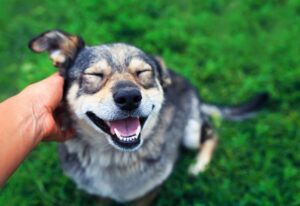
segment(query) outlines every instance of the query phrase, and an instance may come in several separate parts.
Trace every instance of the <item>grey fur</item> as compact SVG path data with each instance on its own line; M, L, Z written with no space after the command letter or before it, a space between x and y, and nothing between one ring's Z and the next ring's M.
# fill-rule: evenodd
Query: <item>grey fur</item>
M65 73L66 83L65 93L66 109L69 113L68 117L76 131L76 137L59 145L59 155L64 173L76 182L78 187L92 194L113 199L119 202L127 202L142 197L163 183L171 173L179 153L179 148L182 143L190 149L199 148L201 143L205 144L206 138L202 128L209 128L208 117L215 114L226 117L239 117L251 112L261 103L260 98L248 104L235 108L223 108L202 103L198 97L198 93L185 79L173 72L166 69L161 59L149 56L139 49L129 45L120 43L80 48L77 52L76 57L66 69ZM112 73L124 74L129 73L128 67L132 59L140 59L153 69L152 83L147 86L139 85L145 91L139 108L129 114L119 109L115 104L111 95L112 89L101 99L97 99L97 91L102 89L99 78L93 85L93 77L87 80L83 78L85 70L101 60L105 60L111 68ZM91 111L97 116L105 120L123 119L130 116L147 117L146 122L140 133L141 142L138 147L130 152L113 146L110 135L98 127L87 118L87 111ZM194 175L203 170L210 159L214 144L209 143L203 156L198 156L198 164L190 169ZM36 43L36 47L40 46L33 40L32 45Z
M141 137L144 141L143 145L136 151L132 152L119 151L112 147L105 140L107 135L98 133L90 134L79 125L77 123L78 119L73 117L77 132L76 138L65 143L60 146L60 156L63 168L66 174L70 177L77 183L78 187L83 189L89 193L113 199L120 202L127 202L142 197L156 187L162 184L170 174L174 166L179 152L179 148L184 139L188 135L195 135L194 139L198 137L197 142L192 145L195 149L199 147L201 140L201 126L203 122L207 122L208 118L205 113L209 114L203 107L201 102L198 97L197 92L189 83L180 76L170 70L169 74L172 84L167 87L163 90L165 100L159 112L158 110L158 117L153 126L148 128L151 132L142 132ZM115 44L96 47L88 47L81 51L74 64L69 70L69 78L76 82L84 69L103 58L109 62L110 66L116 69L115 71L121 72L126 68L128 59L132 56L139 56L143 59L151 59L147 55L134 47L128 46L124 44ZM192 120L199 124L199 133L189 134L190 127L187 120ZM112 52L116 49L125 53L121 55L123 59Z
M136 199L144 195L162 183L170 174L177 158L181 142L185 134L186 120L191 118L200 120L200 116L194 114L200 114L199 103L194 90L189 90L190 86L179 76L172 74L174 83L172 87L168 87L165 91L165 101L162 107L157 121L152 129L152 132L147 134L142 133L142 138L145 140L141 148L134 152L126 152L118 151L110 146L107 142L95 143L81 128L77 128L78 134L76 138L65 143L60 146L60 156L63 168L66 174L72 178L77 184L81 188L92 194L98 195L111 198L120 202L124 202ZM191 98L198 103L190 104ZM101 140L101 137L96 138Z

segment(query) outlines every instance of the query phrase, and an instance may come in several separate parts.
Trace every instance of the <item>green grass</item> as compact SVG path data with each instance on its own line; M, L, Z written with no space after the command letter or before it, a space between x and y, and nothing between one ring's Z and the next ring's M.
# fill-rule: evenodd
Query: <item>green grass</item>
M260 90L268 91L272 96L267 108L255 119L241 123L223 122L219 130L220 141L218 149L208 170L197 178L192 178L187 175L187 167L193 160L195 153L186 151L180 158L174 172L164 185L156 205L192 205L196 206L209 205L300 205L300 130L300 46L299 42L300 30L300 2L296 0L256 1L223 0L157 1L120 0L110 1L74 1L2 0L0 11L0 99L4 99L14 94L30 83L41 79L55 71L46 55L36 55L27 50L27 43L30 38L42 31L57 28L82 36L88 44L98 44L110 42L126 42L137 46L152 54L158 54L164 58L168 66L185 76L196 86L204 99L211 102L232 104L245 100ZM32 153L0 192L0 205L8 206L43 205L96 205L94 198L77 189L73 183L61 173L57 156L55 143L42 143Z

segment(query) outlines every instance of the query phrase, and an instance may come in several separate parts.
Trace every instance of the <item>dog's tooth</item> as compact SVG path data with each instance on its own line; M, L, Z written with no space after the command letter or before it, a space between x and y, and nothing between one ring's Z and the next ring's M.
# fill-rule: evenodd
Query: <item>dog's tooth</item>
M140 134L141 130L141 126L139 125L137 129L136 136L136 137Z
M122 137L119 132L115 127L114 130L116 134L116 136L120 139L122 139Z

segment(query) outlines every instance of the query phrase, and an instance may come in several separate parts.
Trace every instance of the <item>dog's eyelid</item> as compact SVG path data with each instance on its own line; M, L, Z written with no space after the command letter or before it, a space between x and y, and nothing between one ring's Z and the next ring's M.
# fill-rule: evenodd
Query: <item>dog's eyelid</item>
M142 69L144 70L140 70L136 71L137 76L138 76L143 73L148 72L152 72L152 69Z
M102 78L104 77L104 74L102 73L84 73L84 75L89 75L96 76Z

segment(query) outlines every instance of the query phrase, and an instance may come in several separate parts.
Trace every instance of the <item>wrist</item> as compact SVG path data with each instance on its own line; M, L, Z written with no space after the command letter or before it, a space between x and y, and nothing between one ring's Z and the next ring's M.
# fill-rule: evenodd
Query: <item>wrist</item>
M40 140L40 138L34 134L40 131L37 130L38 126L34 122L32 117L31 108L31 103L22 97L23 96L19 94L8 99L0 104L0 113L2 117L0 119L0 124L2 128L0 131L0 141L1 145L0 156L0 166L1 170L0 175L0 185L4 183L4 182L24 159L29 152L37 145Z
M39 104L38 95L34 94L28 87L20 93L12 98L11 99L11 104L12 104L11 108L16 108L14 109L12 117L16 117L16 121L17 127L19 131L19 134L24 141L25 142L34 146L38 144L42 139L45 132L42 124L40 124L44 121L46 114L46 108Z

